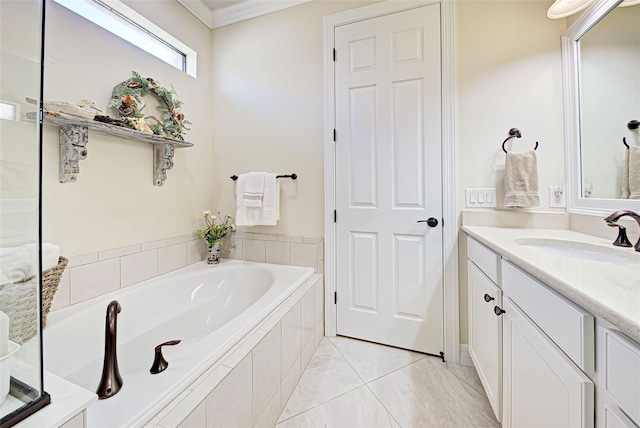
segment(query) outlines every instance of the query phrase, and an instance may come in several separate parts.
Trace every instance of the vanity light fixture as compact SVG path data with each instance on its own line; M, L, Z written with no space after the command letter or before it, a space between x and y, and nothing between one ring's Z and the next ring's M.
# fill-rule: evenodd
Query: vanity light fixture
M556 0L548 10L547 15L550 19L559 19L564 18L585 9L591 5L596 0ZM634 1L639 1L637 0L631 0Z

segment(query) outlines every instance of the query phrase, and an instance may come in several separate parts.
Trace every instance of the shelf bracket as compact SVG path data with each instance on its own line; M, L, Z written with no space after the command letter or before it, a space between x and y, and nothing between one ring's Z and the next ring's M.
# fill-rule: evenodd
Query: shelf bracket
M166 171L173 167L174 145L169 143L165 144L158 144L154 145L154 160L153 164L154 172L154 186L163 186L167 178Z
M88 142L88 129L86 126L74 125L65 125L60 126L59 147L59 183L75 182L79 173L79 161L86 159L88 153L86 146Z

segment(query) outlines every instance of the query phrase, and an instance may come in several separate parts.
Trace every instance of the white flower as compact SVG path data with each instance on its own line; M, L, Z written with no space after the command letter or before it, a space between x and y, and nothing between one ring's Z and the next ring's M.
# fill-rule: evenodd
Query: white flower
M231 230L234 231L236 231L236 225L234 224L231 225Z
M211 217L212 219L216 219L217 217L217 215L212 215Z
M202 212L203 217L205 217L205 218L209 216L211 216L211 211L209 210L207 210Z

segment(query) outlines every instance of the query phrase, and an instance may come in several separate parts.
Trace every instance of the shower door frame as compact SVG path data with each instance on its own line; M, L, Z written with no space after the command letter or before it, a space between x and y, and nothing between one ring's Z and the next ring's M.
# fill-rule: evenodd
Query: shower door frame
M456 363L460 362L459 323L458 246L457 204L456 199L455 109L454 5L453 0L431 0L399 1L390 0L324 17L323 28L324 113L324 235L325 253L324 257L325 307L325 336L335 336L337 328L337 312L334 298L336 290L336 243L337 245L335 216L336 202L336 143L334 139L334 131L336 127L335 106L335 74L333 55L335 28L340 26L433 4L440 4L441 8L442 95L442 134L443 234L444 333L444 352L447 360Z

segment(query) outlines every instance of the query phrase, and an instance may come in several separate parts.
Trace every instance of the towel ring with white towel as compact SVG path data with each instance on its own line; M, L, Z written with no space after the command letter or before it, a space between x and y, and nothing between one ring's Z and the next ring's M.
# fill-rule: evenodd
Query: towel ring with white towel
M505 166L505 197L504 202L506 208L523 208L538 207L540 204L538 190L538 174L536 150L538 147L538 142L536 142L534 149L524 152L508 152L505 148L506 142L512 138L521 138L522 134L516 127L509 130L508 136L502 144L502 150L506 153Z
M279 182L278 178L286 178L297 179L297 174L285 175L278 175L274 173L258 172L251 172L238 176L234 175L229 178L237 182L236 195L236 204L237 208L235 222L237 226L255 226L260 225L275 226L280 218L280 207Z

